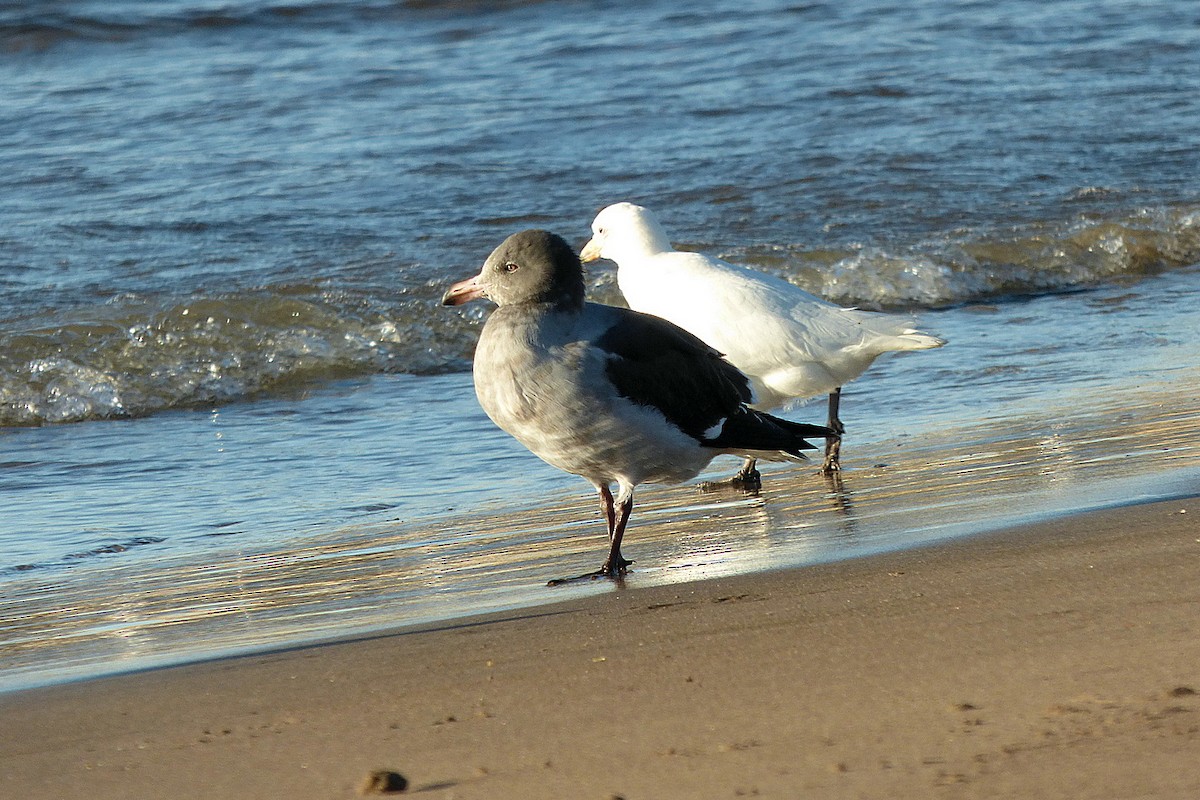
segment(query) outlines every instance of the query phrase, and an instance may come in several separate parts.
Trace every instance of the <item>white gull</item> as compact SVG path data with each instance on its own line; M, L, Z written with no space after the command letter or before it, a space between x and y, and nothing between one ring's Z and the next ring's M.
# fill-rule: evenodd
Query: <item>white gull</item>
M840 434L845 430L839 417L841 387L861 375L882 353L941 347L946 341L912 328L906 318L840 307L813 295L780 278L754 271L704 254L675 251L663 229L648 209L623 201L601 210L592 224L593 236L580 254L583 262L604 258L617 263L617 282L630 308L671 321L709 344L750 377L755 393L754 409L770 410L796 400L825 394L829 396L829 427ZM839 469L840 436L828 439L823 470L826 474ZM757 483L754 457L749 457L735 481Z

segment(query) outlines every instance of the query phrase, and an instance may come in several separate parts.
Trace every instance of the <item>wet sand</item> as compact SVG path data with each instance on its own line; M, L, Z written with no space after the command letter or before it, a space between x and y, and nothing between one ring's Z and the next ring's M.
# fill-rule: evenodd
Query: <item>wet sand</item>
M1194 498L1100 511L913 550L803 568L611 592L551 605L345 642L1 695L0 796L29 798L246 797L332 798L357 796L374 770L395 770L407 779L409 795L452 798L946 797L1195 798L1200 789L1200 500Z
M547 467L545 471L568 478L569 490L515 491L510 501L473 506L466 490L458 493L462 508L432 519L392 520L390 511L356 524L299 532L267 546L225 535L183 552L149 547L87 565L23 571L8 576L0 594L0 691L317 642L604 593L608 587L545 588L546 580L596 569L607 545L594 494L582 481ZM945 420L886 437L866 430L843 448L843 479L828 482L804 466L765 466L761 495L697 491L695 485L639 488L625 555L638 561L630 587L646 588L845 560L1113 505L1192 495L1200 484L1200 412L1194 399L1200 368L1175 369L1170 381L1150 381L1134 390L1006 402L1004 409L973 420ZM727 477L738 466L735 458L716 461L710 478ZM521 464L539 463L521 447ZM508 472L479 479L505 483ZM883 424L863 416L859 425Z

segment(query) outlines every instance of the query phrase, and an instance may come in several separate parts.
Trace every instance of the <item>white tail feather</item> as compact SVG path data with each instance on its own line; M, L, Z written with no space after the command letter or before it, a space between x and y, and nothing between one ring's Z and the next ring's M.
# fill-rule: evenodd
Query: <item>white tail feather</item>
M932 349L945 345L948 342L944 339L914 330L907 330L887 341L888 350L899 351L906 351Z

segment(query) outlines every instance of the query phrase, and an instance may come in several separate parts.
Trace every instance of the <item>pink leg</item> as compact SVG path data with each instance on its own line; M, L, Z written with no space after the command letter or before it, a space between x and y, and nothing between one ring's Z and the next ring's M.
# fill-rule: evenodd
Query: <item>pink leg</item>
M609 534L610 546L607 558L599 570L572 578L550 580L548 584L552 586L599 578L607 578L619 580L626 574L628 566L633 563L622 556L620 548L626 526L633 507L633 487L622 487L616 499L607 485L596 485Z
M626 567L632 563L621 555L620 548L626 526L633 507L633 496L632 491L627 492L623 491L619 504L619 512L611 532L610 541L610 549L607 559L598 573L610 577L623 576L626 572Z

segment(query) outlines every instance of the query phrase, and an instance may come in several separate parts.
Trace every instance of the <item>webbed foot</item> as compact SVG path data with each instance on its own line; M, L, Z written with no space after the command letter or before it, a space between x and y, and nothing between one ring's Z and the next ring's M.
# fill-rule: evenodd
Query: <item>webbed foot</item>
M628 571L627 567L635 562L619 556L612 562L607 561L599 570L570 578L554 579L548 581L547 586L557 586L575 583L606 579L614 581L623 586L624 579Z

